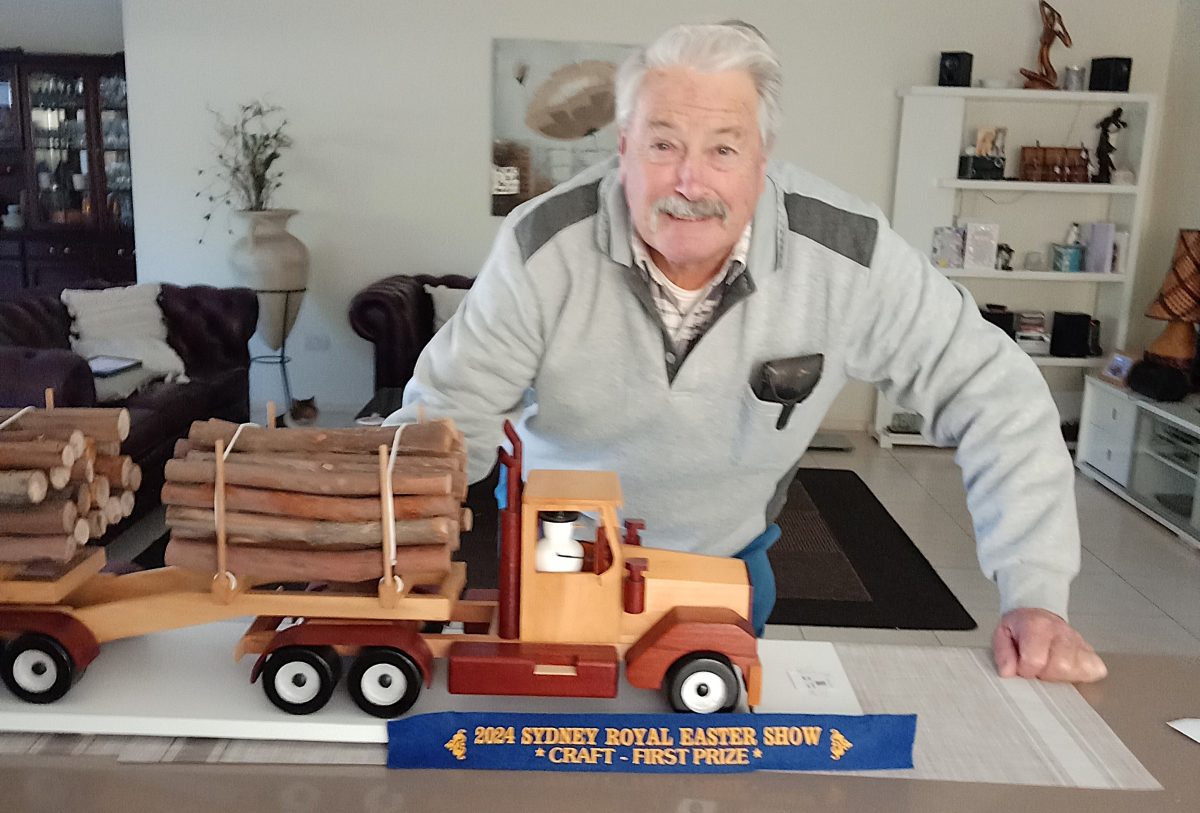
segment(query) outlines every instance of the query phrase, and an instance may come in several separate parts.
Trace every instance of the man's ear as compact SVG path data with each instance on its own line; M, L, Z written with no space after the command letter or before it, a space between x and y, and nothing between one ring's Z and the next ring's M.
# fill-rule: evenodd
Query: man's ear
M625 166L626 152L628 147L626 134L624 130L618 132L618 142L617 149L619 161L618 164L619 173L618 177L623 184L625 180Z

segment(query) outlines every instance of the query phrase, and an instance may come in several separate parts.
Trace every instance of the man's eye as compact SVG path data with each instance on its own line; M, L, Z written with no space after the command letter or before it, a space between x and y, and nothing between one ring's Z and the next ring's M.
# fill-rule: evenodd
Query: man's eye
M732 156L736 154L736 150L731 147L727 146L720 146L716 148L716 152L719 156L726 157Z
M658 151L668 151L671 149L671 145L665 142L655 142L651 145L651 149Z

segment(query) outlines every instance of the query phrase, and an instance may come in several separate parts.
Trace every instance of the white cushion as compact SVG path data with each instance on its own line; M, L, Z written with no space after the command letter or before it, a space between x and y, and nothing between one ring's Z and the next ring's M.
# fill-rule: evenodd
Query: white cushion
M433 286L426 284L423 289L432 297L434 312L434 329L436 333L454 314L468 293L470 289L462 289L445 286Z
M166 341L167 330L158 301L161 288L157 283L96 290L63 290L61 299L73 319L71 333L83 338L92 339L114 336L151 337Z
M117 375L95 379L98 401L103 402L125 398L154 380L186 381L184 362L166 341L167 330L158 301L160 286L155 283L125 287L96 290L63 290L61 297L72 318L71 338L72 350L85 358L107 355L138 359L143 366Z

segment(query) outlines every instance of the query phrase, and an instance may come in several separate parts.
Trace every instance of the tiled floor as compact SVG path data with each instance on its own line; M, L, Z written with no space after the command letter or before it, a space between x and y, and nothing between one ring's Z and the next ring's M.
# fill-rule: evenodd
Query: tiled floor
M1084 549L1080 574L1072 585L1070 620L1099 651L1164 653L1200 656L1200 553L1105 489L1077 473L1075 487ZM767 637L866 642L988 646L998 617L998 592L981 573L975 556L972 526L958 469L949 450L901 446L885 452L867 434L845 434L855 444L854 452L810 452L803 461L806 466L848 469L857 472L921 550L979 624L977 631L945 632L768 626Z

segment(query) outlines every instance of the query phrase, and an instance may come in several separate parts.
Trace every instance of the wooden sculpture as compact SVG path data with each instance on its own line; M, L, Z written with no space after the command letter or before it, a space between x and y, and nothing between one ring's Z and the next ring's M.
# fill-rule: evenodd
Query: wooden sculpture
M1111 157L1116 150L1111 141L1111 133L1128 127L1128 123L1122 119L1123 109L1119 107L1113 110L1111 114L1096 124L1096 128L1100 130L1100 134L1096 150L1098 171L1092 180L1097 183L1112 183L1112 173L1115 167Z
M1043 26L1038 59L1040 73L1025 69L1020 69L1020 73L1026 78L1025 89L1057 89L1058 74L1049 59L1050 49L1055 39L1060 39L1068 49L1072 44L1071 38L1060 13L1044 0L1040 0L1039 5Z

